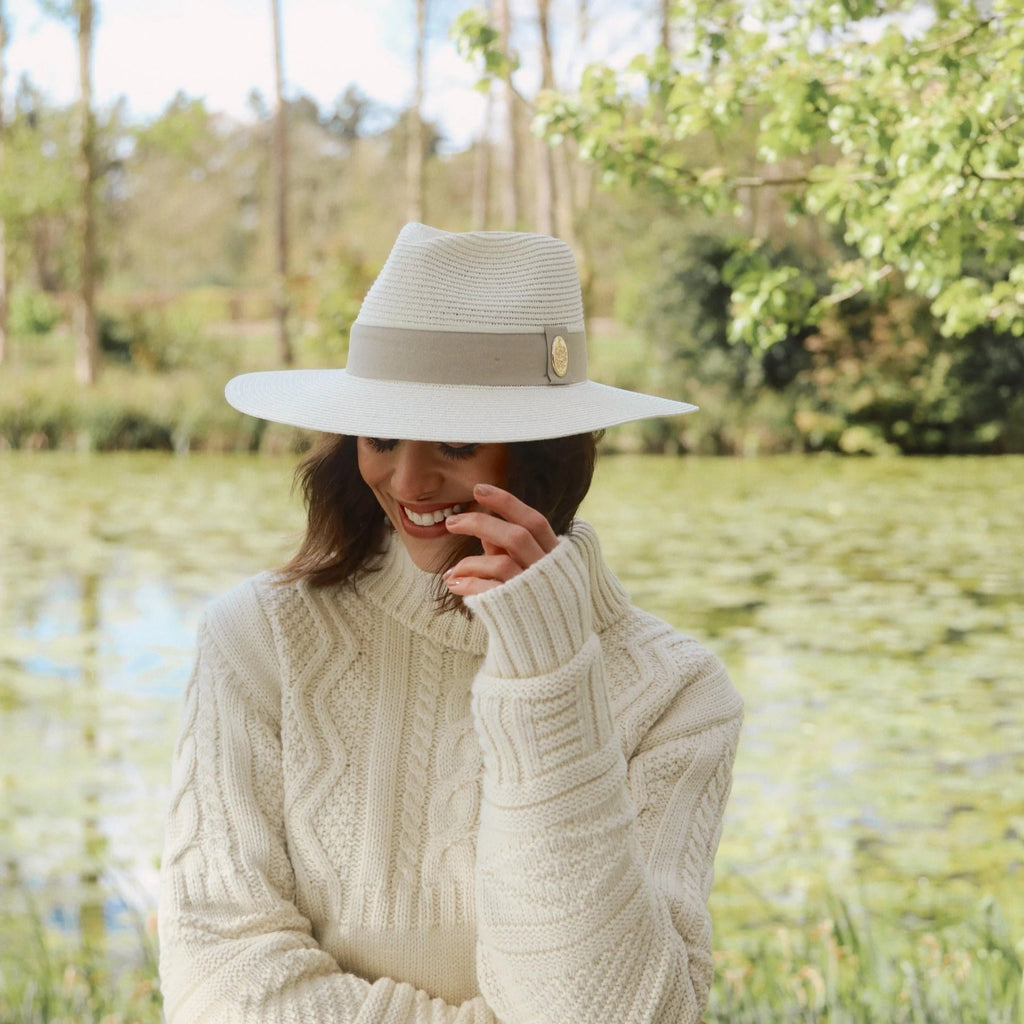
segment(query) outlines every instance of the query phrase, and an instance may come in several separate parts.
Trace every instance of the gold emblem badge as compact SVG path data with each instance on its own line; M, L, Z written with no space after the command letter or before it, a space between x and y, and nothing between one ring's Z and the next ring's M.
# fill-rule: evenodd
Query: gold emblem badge
M568 371L569 361L569 356L568 347L565 340L561 335L557 335L553 340L551 344L551 363L553 371L559 377L564 377Z

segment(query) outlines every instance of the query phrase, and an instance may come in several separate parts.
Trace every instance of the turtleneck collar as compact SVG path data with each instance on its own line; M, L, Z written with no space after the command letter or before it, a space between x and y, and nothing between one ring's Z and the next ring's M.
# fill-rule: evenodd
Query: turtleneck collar
M408 627L412 632L426 637L443 646L483 656L487 646L486 630L480 620L457 611L438 612L434 589L435 574L419 569L393 531L388 532L387 545L374 570L362 573L356 583L357 593ZM584 520L576 519L567 538L588 567L595 629L599 632L620 616L629 604L629 595L604 563L596 531Z
M371 570L361 573L355 583L357 593L406 626L414 633L424 636L443 646L483 656L486 650L487 638L483 625L474 618L459 611L439 611L435 594L436 574L418 568L393 530L389 530L386 539L386 548Z

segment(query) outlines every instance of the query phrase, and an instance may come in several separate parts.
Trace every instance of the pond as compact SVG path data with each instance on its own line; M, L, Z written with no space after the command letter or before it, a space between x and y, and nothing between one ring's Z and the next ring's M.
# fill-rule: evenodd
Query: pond
M1024 460L675 459L606 457L584 511L600 530L607 559L640 604L705 642L724 659L748 707L713 895L719 936L792 912L827 893L846 893L885 911L934 919L967 917L982 899L994 900L1017 940L1024 932L1024 530ZM302 525L301 507L291 490L291 459L200 456L13 454L0 459L0 878L4 907L29 906L61 928L129 929L152 912L170 753L200 609L210 597L291 552Z

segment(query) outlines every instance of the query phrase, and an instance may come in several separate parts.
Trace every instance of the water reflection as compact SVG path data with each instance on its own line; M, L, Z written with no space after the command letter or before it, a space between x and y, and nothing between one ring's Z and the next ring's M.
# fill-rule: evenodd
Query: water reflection
M1024 697L1024 536L1018 527L1024 492L1022 460L664 462L657 470L642 462L614 466L615 494L630 494L629 505L599 494L588 510L600 527L609 557L643 604L704 639L724 658L747 700L747 718L715 884L719 911L735 903L740 920L759 896L770 907L812 891L867 892L886 907L922 910L943 900L953 913L991 892L1020 931L1024 926L1021 884L1024 826L1024 719L1006 712Z
M288 467L277 481L265 465L261 470L264 488L276 486L276 523L251 514L252 533L244 531L227 546L220 535L261 494L250 465L230 467L236 488L225 488L223 476L166 459L120 458L83 460L60 457L0 460L0 489L6 514L0 524L0 833L4 916L31 913L78 932L86 953L102 954L112 936L136 926L155 900L157 861L178 701L188 675L199 610L209 595L281 557L296 526L296 510L288 497ZM228 499L219 509L213 497Z
M715 911L749 923L760 906L796 905L815 890L857 888L892 906L948 905L992 893L1019 930L1024 927L1019 884L1024 860L1024 724L1018 711L1024 692L1024 543L1017 518L1024 503L1024 464L1019 460L893 461L730 461L606 459L584 512L598 525L607 558L640 604L704 640L723 657L747 701L747 720L717 873ZM287 460L126 456L81 459L55 455L0 459L0 694L0 844L5 906L26 891L90 943L104 943L152 903L177 704L189 671L198 612L210 596L287 555L302 522Z
M83 645L94 633L97 646L92 656L102 665L103 687L124 693L170 699L177 698L188 674L185 665L176 664L179 655L194 640L195 608L175 595L171 580L140 580L125 552L116 553L106 575L58 576L52 579L50 592L39 595L23 621L11 624L13 633L29 653L21 661L22 670L34 676L70 679L80 678L83 666ZM93 614L86 609L95 604Z

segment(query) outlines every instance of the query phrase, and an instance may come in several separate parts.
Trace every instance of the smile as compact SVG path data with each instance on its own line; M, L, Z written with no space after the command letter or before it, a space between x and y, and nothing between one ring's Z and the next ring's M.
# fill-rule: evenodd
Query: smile
M405 506L401 506L403 512L412 523L418 526L427 527L442 522L450 516L462 512L466 506L462 504L457 504L425 513L416 512Z

